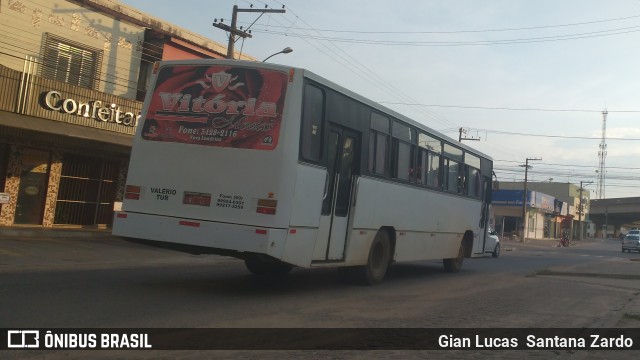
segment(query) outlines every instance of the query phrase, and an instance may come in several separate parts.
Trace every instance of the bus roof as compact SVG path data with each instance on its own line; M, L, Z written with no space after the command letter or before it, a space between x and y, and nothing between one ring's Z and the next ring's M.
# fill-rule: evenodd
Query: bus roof
M176 60L162 61L160 65L209 65L213 63L223 65L234 66L246 66L260 68L270 69L279 71L288 72L292 69L296 72L302 72L304 77L330 88L340 93L388 115L427 132L431 135L435 136L467 151L488 159L493 160L491 156L489 156L434 129L426 125L416 121L391 109L329 80L306 69L270 63L256 62L242 60L222 59L192 59L188 60Z

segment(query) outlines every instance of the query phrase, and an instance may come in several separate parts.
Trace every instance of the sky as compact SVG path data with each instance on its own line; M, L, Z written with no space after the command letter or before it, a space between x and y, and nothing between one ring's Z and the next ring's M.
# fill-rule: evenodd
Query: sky
M269 14L239 13L237 25L252 29L252 37L236 43L236 49L259 60L290 46L293 53L275 55L269 62L304 68L458 140L462 128L466 143L492 157L498 182L524 181L524 164L529 160L528 180L583 184L593 198L640 197L640 45L640 0L484 0L406 0L402 1L270 0L255 1L233 0L183 0L179 2L164 0L120 0L125 4L223 44L227 44L227 33L211 25L217 18L229 25L233 7L281 9L284 4L286 12ZM603 122L606 109L605 177L603 191L598 191Z

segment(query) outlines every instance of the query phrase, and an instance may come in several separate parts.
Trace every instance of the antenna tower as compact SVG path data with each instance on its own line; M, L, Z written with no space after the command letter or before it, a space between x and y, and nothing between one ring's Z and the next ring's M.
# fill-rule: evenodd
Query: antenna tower
M607 153L606 134L606 122L608 113L606 109L602 113L603 117L602 122L602 136L598 154L599 158L598 176L597 187L597 193L598 199L605 199L605 178L606 170L605 161Z

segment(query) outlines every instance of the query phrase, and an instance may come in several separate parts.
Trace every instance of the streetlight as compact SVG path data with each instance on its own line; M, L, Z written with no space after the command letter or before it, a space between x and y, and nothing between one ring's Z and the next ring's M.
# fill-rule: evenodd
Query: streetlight
M282 53L283 54L287 54L292 52L294 50L289 47L287 47L282 50L271 55L264 59L262 62L266 62L266 60L267 60L274 56Z

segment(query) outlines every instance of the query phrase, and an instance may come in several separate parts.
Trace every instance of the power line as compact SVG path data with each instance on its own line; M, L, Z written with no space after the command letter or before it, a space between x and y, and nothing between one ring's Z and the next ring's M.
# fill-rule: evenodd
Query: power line
M141 88L137 77L117 74L127 74L131 72L131 65L138 61L142 64L150 64L156 61L160 61L163 47L149 42L140 43L140 51L131 50L130 56L112 56L110 51L106 51L99 48L90 47L90 50L103 53L105 57L109 57L110 61L101 68L92 79L103 84L114 85L126 89L140 91L146 90ZM6 66L10 61L15 69L22 68L25 54L34 54L42 45L34 39L41 37L42 33L35 28L29 29L19 25L16 18L12 17L3 26L5 31L0 31L3 36L0 42L0 54L8 56ZM49 66L37 55L35 61L42 69ZM41 5L28 0L24 2L33 4L43 10L56 10L52 8L40 7ZM134 47L135 41L131 39L126 39L131 41ZM25 10L33 10L27 6ZM64 14L60 16L69 16Z
M354 74L371 84L382 91L387 93L398 99L407 99L414 102L408 95L384 79L376 72L366 66L331 41L327 41L329 45L325 44L323 40L317 40L319 45L335 56L330 56L324 51L320 49L303 37L302 39L324 55L328 57L333 61L346 68L351 70ZM425 109L424 113L427 117L446 125L452 125L452 122L438 114ZM313 30L313 27L304 20L294 11L288 7L289 12L296 18L288 25L284 25L274 18L272 20L288 28L292 27L299 20ZM309 34L309 39L314 37L305 31L306 34ZM389 91L391 89L396 91Z
M294 33L256 29L255 32L267 33L286 36L304 38L310 38L318 40L329 40L339 42L373 45L398 46L419 46L423 47L434 46L468 46L491 45L502 45L547 42L572 40L634 33L640 31L640 26L631 26L629 27L571 34L537 37L508 39L488 40L462 41L408 41L388 40L374 40L350 38L322 36L311 36Z
M627 20L640 17L640 15L634 15L632 16L609 19L564 24L548 25L511 28L463 30L439 31L406 31L402 30L398 31L375 31L355 30L323 29L313 29L298 27L290 27L290 29L301 30L314 30L322 32L337 33L370 34L453 34L475 33L494 32L503 32L514 31L533 30L555 28L577 26L587 25L601 23ZM259 23L255 25L263 26L267 28L271 27L278 28L279 26Z
M594 179L597 177L595 171L597 167L593 165L563 164L539 162L534 173L564 177L580 177ZM633 181L637 182L640 181L640 168L636 167L619 167L611 166L607 168L607 176L612 179L616 180ZM520 169L521 161L514 160L494 159L494 170L503 173L514 173L519 174L523 171Z
M40 36L42 32L27 31L22 28L13 27L8 24L4 24L5 28L20 30L15 32L7 32L3 33L4 36L0 42L0 49L5 50L1 53L15 59L16 63L22 65L25 54L32 54L35 47L40 48L40 44L32 41L30 37L25 37L22 35L26 33ZM130 71L130 66L133 60L137 60L150 63L154 60L161 60L157 58L150 57L151 61L143 58L134 56L135 52L133 50L130 57L113 57L114 64L105 65L105 69L113 69L115 73L126 73ZM123 77L108 73L105 75L115 81L110 81L106 79L102 79L99 73L92 79L108 84L116 85L128 89L141 90L137 88L138 78ZM41 59L34 61L42 67L48 66ZM151 48L150 44L145 44L145 48ZM102 51L108 56L109 52Z
M241 8L234 4L232 14L231 26L222 23L222 19L218 24L217 20L214 20L213 26L224 30L228 32L229 38L226 59L234 59L234 52L235 42L237 41L236 36L244 39L251 36L250 32L236 28L238 13L242 12L251 13L260 13L259 18L266 13L285 13L284 5L282 9L254 9L252 4L249 9ZM245 30L248 30L253 24L252 24Z
M577 136L554 135L548 134L537 134L516 132L512 132L495 130L484 129L480 129L470 128L479 131L477 132L482 132L496 134L507 135L524 136L531 137L554 138L567 139L590 140L601 140L601 137ZM607 140L632 141L640 141L640 138L616 138L608 137ZM446 130L445 132L455 132L452 130ZM458 130L454 131L457 132Z
M522 111L556 112L573 112L596 113L601 113L603 110L583 109L556 109L534 108L524 108L502 107L475 106L459 105L428 104L418 103L400 103L380 101L379 103L394 105L419 106L424 107L458 108L463 109L495 110ZM619 113L640 113L640 110L608 110L608 112Z
M541 174L565 177L581 177L594 179L596 176L595 172L590 172L583 169L574 170L572 167L568 167L561 169L550 169L543 166L537 166L536 169L535 174ZM640 180L637 173L629 172L617 172L614 171L610 172L606 172L611 179L619 180L639 182ZM511 173L520 173L523 171L519 169L520 165L505 166L499 164L495 164L494 169L495 171Z
M572 166L575 167L591 167L595 168L595 166L588 165L566 164L562 164L548 163L542 162L537 164L542 165L555 166L568 167ZM640 170L640 167L616 167L608 166L607 169L617 169L636 170ZM521 163L521 161L514 160L494 159L494 163L497 162Z

